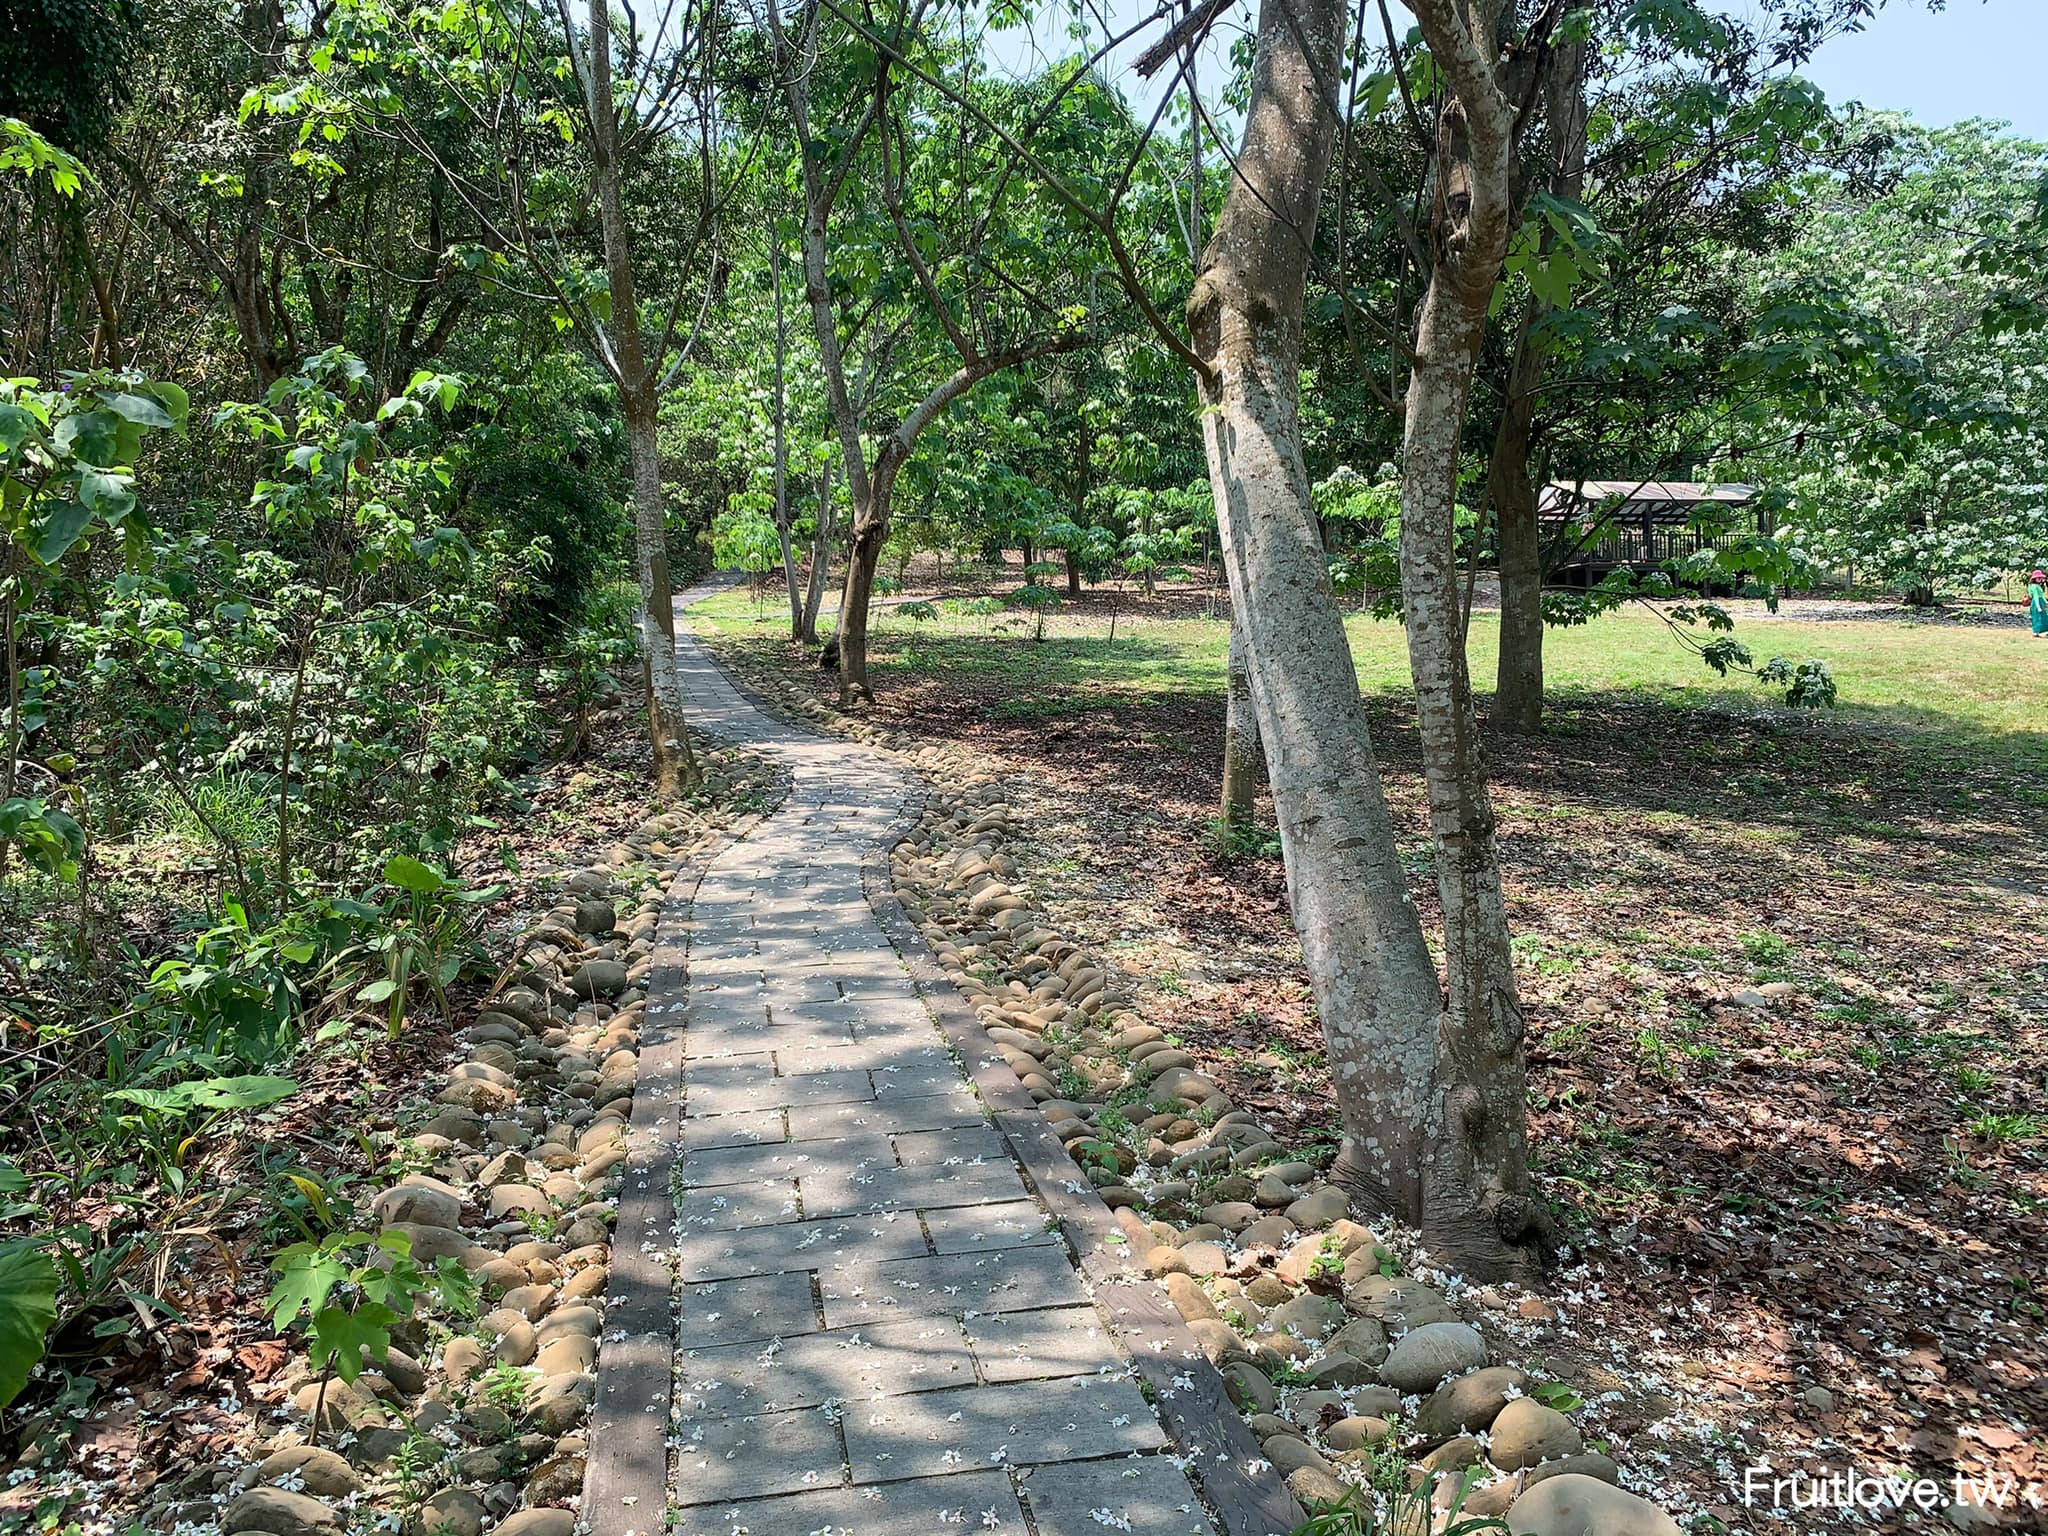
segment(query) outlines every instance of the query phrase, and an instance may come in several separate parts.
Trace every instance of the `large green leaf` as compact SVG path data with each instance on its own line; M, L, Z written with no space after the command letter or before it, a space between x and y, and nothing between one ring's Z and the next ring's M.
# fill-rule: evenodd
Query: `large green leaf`
M31 553L44 566L54 566L80 539L90 524L92 515L90 509L77 501L65 499L44 502L42 522L35 535Z
M292 1095L299 1089L295 1080L274 1076L247 1075L228 1078L208 1079L185 1085L191 1090L193 1103L199 1107L227 1109L265 1107Z
M111 525L118 525L136 506L136 496L131 475L84 466L80 472L78 493L80 502Z
M159 400L143 394L116 392L101 397L107 407L129 421L144 426L171 430L177 423Z
M11 454L25 442L38 435L41 426L32 413L19 405L9 402L0 402L0 450Z
M55 1319L58 1272L53 1260L36 1243L23 1241L0 1245L0 1409L8 1406L26 1385L30 1372L43 1355L47 1333Z
M170 381L158 380L142 385L141 392L160 403L172 421L174 428L182 431L189 414L189 394L179 385Z
M69 414L58 422L53 435L56 445L86 463L104 467L112 467L125 462L120 452L123 427L127 424L122 416L110 409Z
M395 886L419 894L431 894L439 891L446 883L446 878L437 870L412 856L400 854L388 861L383 872L385 879Z
M277 1276L266 1302L275 1326L281 1329L289 1327L302 1311L318 1316L335 1287L346 1278L346 1265L336 1252L313 1243L299 1243L279 1253L272 1266Z
M136 1088L110 1091L105 1097L163 1113L176 1113L196 1108L227 1109L264 1107L296 1093L298 1085L294 1080L274 1076L248 1075L224 1078L199 1079L162 1089Z
M360 1299L352 1310L336 1305L324 1307L315 1316L308 1362L317 1370L326 1367L331 1360L334 1373L347 1383L353 1383L360 1373L365 1357L381 1362L387 1359L391 1341L390 1326L399 1320L397 1312L380 1302Z

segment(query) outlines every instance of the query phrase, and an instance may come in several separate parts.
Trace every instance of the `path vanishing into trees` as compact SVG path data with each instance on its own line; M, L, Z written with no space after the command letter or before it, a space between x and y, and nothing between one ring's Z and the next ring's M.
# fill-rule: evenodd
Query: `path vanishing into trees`
M599 1397L622 1419L672 1401L668 1450L593 1486L585 1508L597 1532L649 1528L643 1510L668 1506L676 1532L788 1536L842 1529L868 1536L922 1536L952 1526L1083 1536L1109 1528L1167 1536L1203 1536L1215 1530L1051 1217L947 1042L863 891L863 865L918 792L912 775L866 745L811 735L766 716L740 695L685 627L676 640L694 728L770 757L789 774L787 798L706 868L689 908L686 1018L679 1045L681 1093L658 1096L680 1120L639 1188L674 1192L673 1346L608 1355ZM644 1486L664 1460L666 1488Z

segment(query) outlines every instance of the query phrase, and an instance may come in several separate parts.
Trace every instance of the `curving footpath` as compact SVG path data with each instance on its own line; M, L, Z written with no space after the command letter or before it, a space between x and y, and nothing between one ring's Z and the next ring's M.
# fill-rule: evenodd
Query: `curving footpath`
M651 1082L636 1121L583 1516L597 1536L673 1531L689 1536L929 1536L958 1528L1089 1536L1111 1529L1160 1536L1210 1536L1217 1530L1184 1470L1193 1458L1231 1459L1235 1435L1215 1450L1176 1447L1141 1382L1188 1382L1135 1369L1062 1236L1056 1213L1075 1193L1034 1187L863 891L863 867L920 793L913 777L875 749L798 730L754 708L686 631L677 640L694 728L772 759L789 774L788 798L701 869L686 921L686 1003L671 990L661 1056L681 1077L680 1095Z

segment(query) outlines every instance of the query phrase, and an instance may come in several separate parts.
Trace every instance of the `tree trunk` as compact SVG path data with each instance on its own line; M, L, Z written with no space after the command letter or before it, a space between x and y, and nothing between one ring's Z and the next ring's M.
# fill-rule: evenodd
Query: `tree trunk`
M1498 527L1500 606L1497 687L1491 719L1498 730L1532 734L1541 728L1544 695L1542 594L1543 570L1536 494L1529 478L1529 454L1534 412L1534 391L1542 368L1531 338L1533 306L1522 325L1509 373L1502 415L1489 465L1488 482Z
M1233 610L1227 668L1226 719L1219 821L1222 844L1229 848L1232 837L1251 828L1253 809L1262 758L1256 708L1252 695L1250 664L1244 640L1243 626Z
M873 693L867 670L867 635L873 585L882 546L886 538L893 474L887 466L879 466L870 487L872 498L866 508L858 508L851 537L837 629L841 705L872 701Z
M1485 766L1471 697L1455 541L1456 493L1464 417L1489 308L1515 218L1513 160L1516 109L1496 77L1497 42L1466 30L1469 13L1455 0L1418 0L1414 8L1433 57L1443 63L1454 94L1444 107L1435 171L1438 190L1437 261L1421 306L1404 409L1400 551L1403 603L1443 914L1448 998L1438 1034L1437 1121L1427 1144L1429 1192L1423 1231L1433 1250L1467 1274L1535 1279L1540 1273L1545 1222L1530 1189L1526 1132L1526 1062Z
M1086 504L1092 481L1092 432L1084 411L1077 410L1077 434L1072 522L1077 529L1086 528ZM1074 548L1064 550L1068 595L1078 598L1082 592L1082 576L1079 557Z
M1201 387L1205 449L1281 834L1293 913L1323 1027L1344 1137L1334 1172L1357 1205L1419 1221L1433 1196L1431 1141L1443 1118L1435 1080L1435 1032L1443 1008L1438 978L1407 888L1353 663L1313 518L1297 417L1305 266L1336 129L1333 108L1315 81L1338 78L1346 12L1342 0L1263 0L1243 150L1188 307L1195 347L1210 370Z
M797 639L805 643L817 644L817 619L828 578L835 528L832 466L829 456L820 472L819 507L813 539L810 568Z
M636 553L642 604L642 640L655 794L669 799L700 781L684 724L684 696L675 653L674 595L669 567L658 439L657 359L649 363L640 329L628 233L623 212L613 89L609 9L605 0L590 0L588 77L584 82L591 123L592 170L597 192L613 324L613 365L627 431L633 493Z
M1501 608L1496 696L1491 717L1497 729L1532 734L1541 728L1544 691L1542 593L1544 573L1536 490L1530 479L1536 400L1544 372L1544 359L1535 326L1551 307L1532 296L1526 306L1504 392L1503 412L1487 477L1499 528ZM1559 45L1545 88L1551 190L1557 197L1576 200L1584 191L1586 150L1585 42L1575 40ZM1548 249L1554 238L1546 226L1541 243Z
M700 780L684 723L685 698L675 652L674 597L667 555L655 405L650 389L644 400L628 405L627 424L633 491L635 540L642 605L641 635L655 794L670 800Z
M774 517L785 580L786 596L790 611L792 642L804 642L808 637L802 594L799 589L788 499L786 408L787 323L781 274L781 251L778 245L769 252L775 331L774 383L772 401L773 474Z

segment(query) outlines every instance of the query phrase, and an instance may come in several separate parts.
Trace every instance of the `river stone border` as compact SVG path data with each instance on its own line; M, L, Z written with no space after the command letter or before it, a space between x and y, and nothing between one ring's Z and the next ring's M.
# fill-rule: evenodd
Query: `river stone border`
M665 893L732 839L717 823L731 801L772 787L774 770L745 751L715 747L702 753L710 794L699 806L652 815L587 866L561 869L558 901L513 940L501 979L456 1036L459 1049L397 1110L396 1163L413 1167L369 1201L370 1226L405 1235L417 1260L456 1259L478 1281L480 1321L430 1311L395 1325L388 1359L368 1360L353 1386L312 1372L298 1338L290 1362L264 1386L265 1400L286 1426L258 1444L254 1460L208 1463L166 1489L144 1516L147 1528L197 1536L576 1536L592 1432L586 1426L615 1255L623 1281L636 1270L614 1247L614 1190L628 1154L628 1127L661 1112L654 1095L636 1092L643 1032L655 1044L647 987L675 957Z

